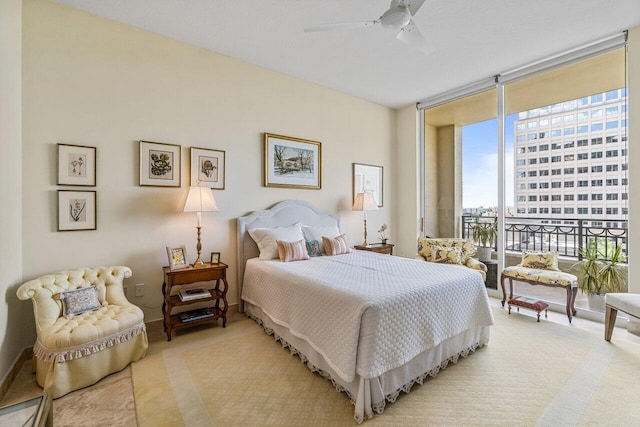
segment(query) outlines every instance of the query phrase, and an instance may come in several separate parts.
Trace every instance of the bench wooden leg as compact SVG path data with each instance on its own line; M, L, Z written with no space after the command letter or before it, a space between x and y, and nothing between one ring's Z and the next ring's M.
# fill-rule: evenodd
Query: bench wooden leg
M605 321L605 335L604 337L606 341L611 341L612 333L614 328L618 310L608 305L606 306Z
M572 321L572 315L576 314L575 304L575 300L577 293L577 287L567 286L567 292L566 311L568 318L570 324Z
M503 298L501 302L502 307L506 306L505 305L506 299L506 293L504 281L505 279L505 275L503 274L501 274L500 281Z

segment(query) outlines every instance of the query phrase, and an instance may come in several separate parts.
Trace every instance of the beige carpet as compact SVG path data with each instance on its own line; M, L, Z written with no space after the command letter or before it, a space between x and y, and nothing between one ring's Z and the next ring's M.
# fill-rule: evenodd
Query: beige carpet
M573 328L520 315L507 316L506 310L494 309L496 322L489 345L452 365L407 394L402 393L395 403L388 404L384 413L364 422L363 426L472 425L527 425L556 426L579 425L640 425L640 345L623 341L607 343L599 336ZM172 342L153 343L146 358L132 366L136 410L139 426L254 426L269 425L296 426L309 425L332 426L354 426L353 407L345 394L336 392L330 382L313 373L251 320L241 320L226 327L193 332L175 337Z

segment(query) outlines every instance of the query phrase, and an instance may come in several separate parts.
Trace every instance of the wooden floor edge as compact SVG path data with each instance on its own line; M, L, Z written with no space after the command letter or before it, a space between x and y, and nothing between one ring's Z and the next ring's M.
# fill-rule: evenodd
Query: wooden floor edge
M0 386L0 401L2 401L8 392L13 382L17 376L23 366L24 362L31 360L33 356L33 347L26 347L22 352L20 356L16 359L14 363L9 370L8 374L3 382Z

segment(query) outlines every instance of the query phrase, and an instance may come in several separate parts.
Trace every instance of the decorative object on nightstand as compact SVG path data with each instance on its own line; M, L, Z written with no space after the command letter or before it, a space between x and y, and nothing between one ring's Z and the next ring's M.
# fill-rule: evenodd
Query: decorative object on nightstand
M187 257L186 248L184 245L181 245L176 247L166 247L169 264L169 269L174 270L185 268L189 266Z
M201 212L215 212L219 211L211 189L207 187L193 186L190 187L188 195L184 205L183 212L197 212L197 247L197 258L193 265L195 267L201 267L205 265L200 256L202 247L201 242Z
M368 245L355 245L354 248L358 250L362 250L374 252L384 254L393 255L393 250L394 244L384 243L373 243Z
M195 325L222 318L224 328L226 325L227 302L226 297L228 286L226 275L227 265L220 263L218 264L205 264L202 268L188 267L184 269L173 271L168 267L163 267L164 281L162 288L164 299L162 309L164 320L164 327L168 341L171 341L171 336L174 329ZM172 288L199 282L215 282L215 288L207 289L203 287L181 291L172 293ZM172 314L172 308L188 306L195 303L200 304L204 302L214 302L213 306L204 307Z
M367 237L367 230L366 223L367 221L366 212L370 210L377 210L378 206L373 194L374 193L367 192L357 193L353 206L352 211L364 211L364 240L361 246L368 246Z
M210 263L213 264L219 264L220 262L220 252L212 252L211 255Z
M381 241L382 244L385 245L387 244L386 231L388 227L387 228L387 224L382 224L379 230L378 231Z

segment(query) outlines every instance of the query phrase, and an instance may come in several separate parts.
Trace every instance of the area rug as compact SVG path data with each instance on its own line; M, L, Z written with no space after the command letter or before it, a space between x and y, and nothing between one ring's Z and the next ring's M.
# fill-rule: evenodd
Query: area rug
M410 393L401 395L395 403L387 405L384 413L364 422L362 426L495 425L567 426L574 425L640 425L640 345L620 340L608 343L600 336L572 327L544 321L537 323L534 318L523 315L507 315L506 310L494 309L496 322L488 345L442 370L437 376L413 387ZM336 392L330 381L310 372L297 356L293 356L254 322L248 319L229 324L227 328L216 328L181 334L169 342L153 343L146 358L132 365L134 391L138 424L142 426L355 426L353 407L345 394Z

